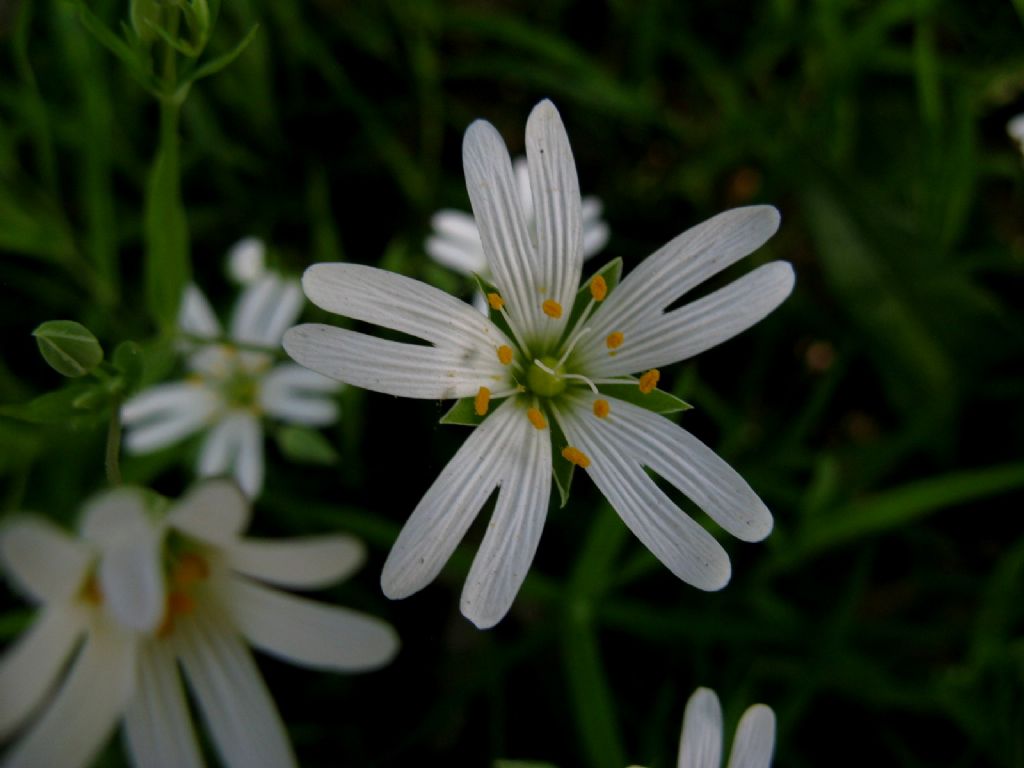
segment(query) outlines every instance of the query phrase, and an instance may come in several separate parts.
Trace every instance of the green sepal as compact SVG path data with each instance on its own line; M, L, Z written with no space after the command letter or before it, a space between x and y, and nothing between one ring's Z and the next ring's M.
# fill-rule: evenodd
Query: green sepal
M575 327L580 317L591 300L590 285L595 277L602 276L607 284L609 295L619 282L623 265L621 257L615 257L596 272L581 286L576 295L570 315L565 327L571 332Z
M694 407L685 401L666 391L656 388L647 394L640 392L638 384L601 384L600 389L602 394L630 403L659 414L669 414L688 410Z
M505 316L499 311L492 309L488 302L488 317L505 335L509 340L514 340L516 337L512 332ZM491 283L479 275L474 273L473 278L477 284L478 288L485 296L489 293L497 293L501 295L497 288Z
M328 466L336 463L339 457L337 452L326 438L320 432L306 427L294 426L285 426L276 431L275 437L279 448L285 457L297 463L316 464Z
M144 360L142 347L134 341L124 341L115 348L112 358L113 364L121 375L121 389L122 393L132 392L140 385L144 368Z
M211 59L198 67L193 71L185 76L183 87L187 87L199 80L217 73L235 61L248 47L254 38L259 28L259 24L254 24L234 47L222 54Z
M575 466L561 455L561 449L568 445L568 440L555 420L548 415L548 420L552 444L552 473L560 498L560 508L564 508L569 500L570 492Z
M460 398L440 419L438 423L468 426L474 427L480 425L486 417L487 413L483 416L478 415L475 410L475 397Z
M103 358L103 349L94 335L84 326L74 321L62 320L53 320L42 323L33 332L40 352L48 364L61 375L72 378L85 376L99 366Z

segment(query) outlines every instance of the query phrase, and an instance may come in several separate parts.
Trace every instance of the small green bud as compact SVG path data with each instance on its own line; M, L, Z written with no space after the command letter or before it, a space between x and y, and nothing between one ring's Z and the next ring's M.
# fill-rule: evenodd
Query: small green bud
M103 359L103 349L94 335L80 323L63 320L46 321L33 331L41 354L50 366L66 377L81 377L95 369Z
M159 0L130 0L130 21L135 34L140 42L147 45L153 42L158 35L156 30L163 25L163 7L164 3Z

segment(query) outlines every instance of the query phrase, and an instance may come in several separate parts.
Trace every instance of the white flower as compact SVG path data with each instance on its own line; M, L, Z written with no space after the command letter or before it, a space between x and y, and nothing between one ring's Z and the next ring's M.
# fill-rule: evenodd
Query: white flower
M487 414L416 507L391 551L381 579L386 595L399 599L420 590L437 575L494 489L500 487L494 512L462 593L462 612L479 627L491 627L505 615L532 561L546 516L553 472L561 487L573 465L582 466L636 536L679 578L704 590L721 589L731 576L728 556L715 537L684 513L644 470L646 466L688 496L727 531L748 542L763 539L773 527L770 512L737 473L689 433L642 405L670 411L672 397L655 389L659 366L688 358L745 330L774 309L791 291L795 277L788 263L773 262L685 306L667 311L684 293L761 246L778 228L776 209L764 206L731 210L687 231L652 255L616 287L614 268L592 278L577 295L582 261L580 200L573 157L559 115L547 100L533 110L525 130L530 179L537 206L536 247L527 227L507 150L493 125L477 120L467 131L463 150L468 189L497 289L487 297L495 311L491 319L441 291L403 276L356 264L315 264L302 279L307 296L323 309L424 339L429 345L402 343L320 324L299 325L285 333L284 348L297 362L341 381L388 394L426 399L473 398L456 406L456 413Z
M491 275L480 232L473 217L459 210L444 209L434 215L431 222L435 232L426 240L425 250L438 263L467 276L477 275L490 280ZM601 201L595 196L582 197L581 206L583 259L588 259L604 248L609 236L608 226L601 218L603 207ZM517 157L512 164L516 188L526 228L530 232L532 245L536 246L536 217L531 189L527 159L523 157ZM483 312L487 312L487 303L483 294L478 292L473 303Z
M720 768L722 763L723 735L722 714L718 698L714 692L706 688L698 688L690 698L685 711L679 749L678 768ZM767 768L771 765L774 746L775 728L775 717L772 709L762 704L755 704L747 709L739 721L728 763L726 768Z
M0 561L18 588L42 607L36 620L0 661L0 741L32 721L6 756L5 766L87 766L123 717L127 750L135 766L201 766L202 760L178 670L180 665L216 749L227 766L296 764L281 719L245 643L308 668L350 671L373 669L391 660L398 641L390 625L346 609L326 606L270 588L265 584L296 588L320 587L350 575L362 562L362 545L344 536L330 536L278 542L241 538L249 516L249 502L231 482L214 479L203 484L165 511L165 500L135 487L108 491L87 504L78 540L40 518L26 516L7 524L0 535Z
M1024 155L1024 114L1019 114L1007 122L1007 133L1016 143L1019 151Z
M274 353L286 328L296 321L304 302L297 282L267 272L246 287L235 309L230 329L230 340L222 340L221 326L203 293L194 285L187 286L179 315L179 329L187 336L182 348L190 374L186 380L159 384L134 396L123 405L121 416L126 429L125 446L129 453L144 454L161 449L204 429L207 433L199 452L196 470L201 477L231 474L250 497L256 497L262 488L264 474L262 417L267 416L281 421L315 427L331 424L338 418L339 408L331 396L338 388L338 383L292 363L275 364Z

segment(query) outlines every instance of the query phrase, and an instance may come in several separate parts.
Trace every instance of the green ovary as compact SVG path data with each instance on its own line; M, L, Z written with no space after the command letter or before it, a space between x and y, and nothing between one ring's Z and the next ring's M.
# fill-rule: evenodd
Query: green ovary
M544 370L535 363L531 364L526 377L527 388L539 397L554 397L562 393L566 388L566 382L561 376L562 371L557 366L557 359L547 356L538 359L544 366L554 371L554 375Z

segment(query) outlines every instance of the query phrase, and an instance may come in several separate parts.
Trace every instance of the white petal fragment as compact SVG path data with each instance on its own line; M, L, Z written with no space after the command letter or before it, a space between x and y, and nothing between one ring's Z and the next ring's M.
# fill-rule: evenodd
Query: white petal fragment
M365 560L365 548L358 539L342 535L293 538L285 541L273 540L239 539L225 550L229 567L236 571L268 583L291 588L317 588L327 586L345 578L358 569Z
M190 621L182 622L175 632L180 634L180 661L221 759L227 766L245 766L255 768L274 768L296 764L281 718L248 649L241 641L233 627L210 612L199 611Z
M764 704L756 704L747 709L739 722L731 751L728 768L767 768L771 765L774 747L776 725L774 711Z
M5 768L37 768L41 766L60 766L64 768L83 768L91 763L123 714L135 685L136 640L109 621L95 624L80 655L75 662L68 677L51 704L23 738L6 756Z
M612 399L610 415L599 423L624 454L634 457L681 491L729 533L744 541L752 542L764 539L772 531L773 523L771 513L742 477L707 446L689 433L665 417L632 404Z
M220 324L207 299L200 289L195 285L190 283L185 288L178 316L178 327L183 333L202 338L215 338L221 335Z
M706 688L698 688L688 701L685 711L680 741L678 768L719 768L721 764L722 742L722 714L718 699L714 692Z
M463 161L468 192L488 263L496 285L503 297L512 322L528 337L533 337L539 329L540 322L547 319L539 310L545 297L538 292L536 282L538 278L535 249L531 242L508 152L494 125L478 119L466 131L463 143Z
M138 669L139 680L135 694L127 709L125 720L125 740L135 768L202 768L203 763L187 706L174 654L169 642L157 641L148 643L140 649Z
M304 324L289 329L284 338L285 351L298 363L324 375L358 387L396 396L426 399L451 399L473 396L484 386L493 390L505 387L508 375L497 358L496 348L458 350L394 342L355 332L319 324Z
M519 451L514 439L519 433L514 422L522 416L514 402L508 400L472 432L420 501L401 531L385 563L381 578L384 594L393 599L404 598L420 590L435 578L506 471L506 456Z
M591 324L594 338L602 339L612 331L643 326L646 321L657 317L670 305L694 287L759 248L777 231L780 219L778 211L770 206L752 206L724 212L682 233L646 259L623 279L619 285L602 304Z
M0 740L4 740L25 721L52 688L69 655L78 643L87 618L85 609L78 606L57 605L45 608L30 626L6 652L0 660Z
M648 318L638 325L617 324L615 328L624 334L625 342L612 357L605 348L604 337L592 333L581 353L581 362L594 376L614 376L659 367L690 358L729 339L753 326L777 308L792 292L796 276L788 262L773 262L762 266L722 288L698 300L655 318Z
M535 294L539 294L538 302L548 298L553 299L566 309L571 307L579 282L582 265L582 217L580 193L572 150L558 111L549 100L543 100L531 111L526 128L526 142L531 190L534 204L537 237ZM545 337L554 340L560 336L568 317L567 311L558 318L546 318L542 326Z
M335 263L313 265L303 275L303 287L309 299L325 310L411 335L435 344L439 348L467 353L487 350L492 357L497 346L509 343L503 333L492 323L467 304L425 283L400 275L364 265Z
M260 388L259 401L264 413L283 421L311 426L325 426L337 420L339 411L337 403L330 395L342 386L339 382L295 364L289 364L276 366L264 379Z
M130 399L122 406L121 417L126 428L125 447L129 452L142 454L157 450L175 443L201 429L221 405L220 397L206 386L183 382L173 382L152 387Z
M346 608L322 605L313 601L265 588L245 579L231 578L227 586L227 606L240 630L253 646L289 661L310 668L354 672L375 669L389 662L398 650L398 638L393 628L383 621Z
M222 478L202 482L192 488L168 513L168 524L197 539L221 546L233 542L248 525L251 509L249 501L234 482Z
M622 431L610 426L614 416L599 420L592 413L593 397L580 395L568 406L555 412L570 444L584 452L591 459L587 472L629 528L651 552L679 578L697 588L710 591L723 588L731 576L731 566L726 552L710 533L684 513L656 484L646 473L634 445L624 438ZM627 404L611 399L612 415Z
M486 534L473 562L462 593L461 612L478 627L484 629L495 626L507 613L526 576L535 555L547 513L552 475L551 442L549 430L536 430L520 410L512 415L513 429L508 438L500 482L501 488Z
M89 547L76 540L63 530L42 518L27 515L12 519L0 529L0 562L17 589L34 602L57 602L71 599L81 588L93 555Z
M277 347L285 330L295 322L301 312L302 304L301 290L295 281L283 278L273 273L267 273L247 287L240 298L232 319L231 336L236 341L270 347Z

